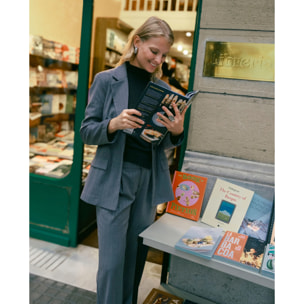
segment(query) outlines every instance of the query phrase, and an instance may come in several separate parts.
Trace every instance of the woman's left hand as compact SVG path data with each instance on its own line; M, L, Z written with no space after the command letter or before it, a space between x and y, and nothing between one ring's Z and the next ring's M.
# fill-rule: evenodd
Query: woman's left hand
M168 116L168 117L165 116L160 113L158 113L158 117L157 121L164 125L173 136L177 136L181 134L183 132L184 128L184 119L187 108L187 106L185 107L181 113L180 112L176 104L174 103L171 104L174 110L175 114L175 117L168 108L164 106L162 108L164 111Z

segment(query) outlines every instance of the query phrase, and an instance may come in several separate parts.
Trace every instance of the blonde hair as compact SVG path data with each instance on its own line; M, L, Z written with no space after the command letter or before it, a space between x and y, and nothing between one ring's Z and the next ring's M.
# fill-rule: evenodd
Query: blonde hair
M119 66L128 61L132 61L136 55L134 52L134 38L137 34L141 40L144 41L154 37L165 37L168 41L171 46L173 45L174 41L174 37L173 32L167 22L157 17L154 16L147 19L139 28L134 30L129 34L128 41L125 47L122 55L119 61L116 66ZM152 79L159 78L161 77L162 73L161 65L160 64L152 75Z

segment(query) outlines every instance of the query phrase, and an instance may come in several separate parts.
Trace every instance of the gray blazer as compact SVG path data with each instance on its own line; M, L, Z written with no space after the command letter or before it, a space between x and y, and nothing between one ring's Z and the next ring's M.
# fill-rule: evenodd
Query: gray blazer
M123 131L118 131L113 138L109 139L107 133L107 127L110 120L120 114L124 109L128 108L128 83L126 65L124 64L116 68L101 72L96 75L89 92L89 101L86 109L85 116L80 129L80 134L82 139L85 144L94 145L98 145L97 151L93 161L83 190L81 195L81 199L88 203L112 210L116 210L118 203L118 199L120 187L120 180L122 173L123 158L126 135ZM182 135L176 145L172 144L169 133L160 145L152 144L152 204L155 205L175 199L174 198L167 159L164 150L175 146L181 144L184 136ZM165 83L158 79L157 83L165 87L169 86Z

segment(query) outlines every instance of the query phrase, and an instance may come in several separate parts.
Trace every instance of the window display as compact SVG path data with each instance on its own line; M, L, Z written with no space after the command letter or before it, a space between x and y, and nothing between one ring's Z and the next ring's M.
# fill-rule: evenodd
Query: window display
M57 178L66 176L69 172L72 165L73 153L74 129L74 119L76 104L76 97L78 78L79 48L69 46L56 41L51 41L40 36L30 35L30 66L29 70L30 88L30 132L29 136L30 142L30 172L38 174L51 176Z

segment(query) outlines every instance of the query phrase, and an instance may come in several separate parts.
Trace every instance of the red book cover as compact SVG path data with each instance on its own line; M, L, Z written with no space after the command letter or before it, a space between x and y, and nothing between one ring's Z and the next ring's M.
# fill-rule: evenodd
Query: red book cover
M214 254L214 258L230 263L234 264L252 271L259 272L261 267L264 254L265 242L246 235L230 231L226 231L226 232L221 241Z
M217 256L237 262L240 262L241 257L247 241L248 237L247 235L236 233L237 232L226 231L226 232L223 237L214 254L216 256Z
M208 178L204 177L182 172L175 171L172 185L175 199L172 201L168 202L166 212L179 216L192 220L196 221L199 219L205 193Z

